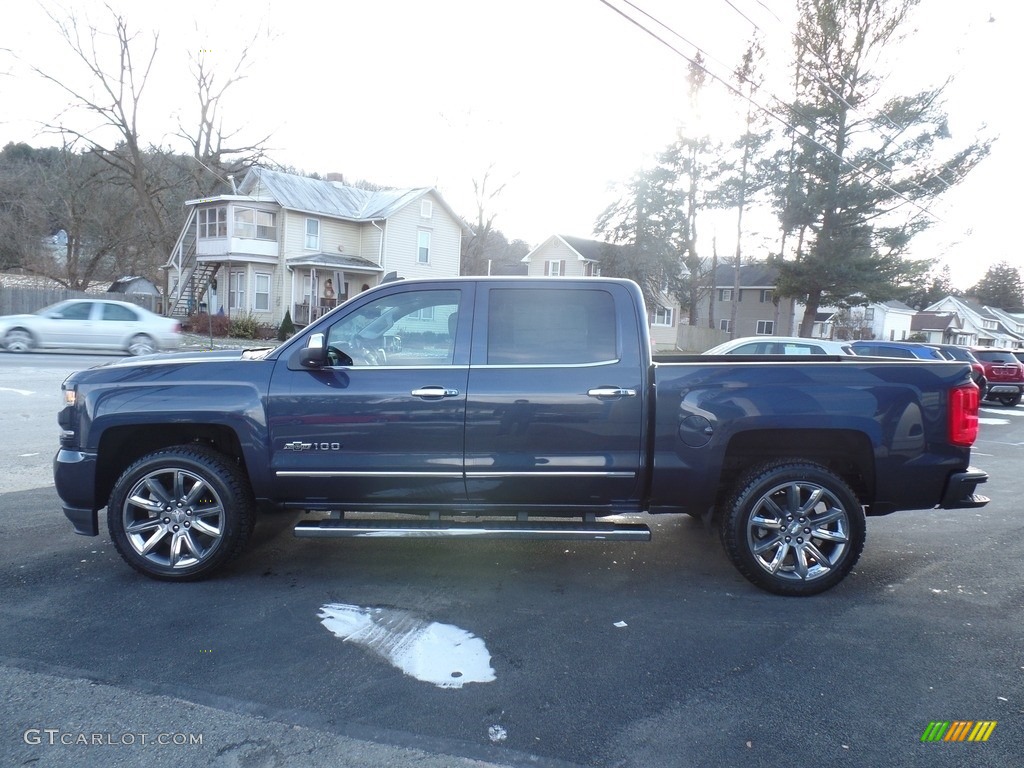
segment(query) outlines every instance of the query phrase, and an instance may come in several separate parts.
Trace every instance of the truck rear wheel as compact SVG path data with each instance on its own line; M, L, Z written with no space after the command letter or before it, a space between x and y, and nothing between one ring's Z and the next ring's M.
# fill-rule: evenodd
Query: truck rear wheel
M107 509L108 530L119 553L136 570L155 579L174 581L196 580L209 576L244 549L253 526L254 504L250 487L244 473L228 459L212 449L200 446L183 446L157 451L141 458L125 470L114 486Z
M834 586L848 574L857 562L864 546L866 525L863 507L853 492L843 480L821 465L801 460L785 460L759 465L743 476L726 502L721 520L720 534L726 553L743 576L759 587L779 595L802 596L820 593Z

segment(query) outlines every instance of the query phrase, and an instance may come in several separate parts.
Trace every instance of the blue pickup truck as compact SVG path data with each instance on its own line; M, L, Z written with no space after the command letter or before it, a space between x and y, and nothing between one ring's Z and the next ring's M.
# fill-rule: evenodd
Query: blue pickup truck
M642 514L689 513L716 527L728 556L747 579L765 590L787 595L810 595L831 588L849 573L864 547L866 517L910 509L980 507L989 501L975 492L988 475L970 466L971 446L977 435L979 394L966 363L834 358L704 356L652 359L644 301L635 283L613 279L461 278L387 283L356 296L274 349L167 354L114 362L73 374L63 384L61 445L54 461L55 483L65 513L79 534L99 535L98 512L106 506L108 532L121 555L133 568L156 579L187 580L210 576L244 548L259 510L303 510L294 532L301 537L426 536L646 540L651 534Z

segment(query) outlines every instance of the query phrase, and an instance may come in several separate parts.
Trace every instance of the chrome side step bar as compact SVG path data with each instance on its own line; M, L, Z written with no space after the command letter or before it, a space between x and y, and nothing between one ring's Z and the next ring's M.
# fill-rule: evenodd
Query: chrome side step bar
M461 538L556 540L649 541L652 533L647 525L597 522L520 522L498 521L479 523L430 520L419 521L397 520L353 520L324 519L298 522L295 527L294 536L304 538L354 538L365 537L388 538Z

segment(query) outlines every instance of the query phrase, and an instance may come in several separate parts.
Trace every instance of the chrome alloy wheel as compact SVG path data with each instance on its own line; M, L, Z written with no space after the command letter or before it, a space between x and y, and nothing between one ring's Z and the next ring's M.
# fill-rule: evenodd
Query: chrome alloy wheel
M797 581L811 581L827 576L843 557L850 543L850 520L844 505L829 489L811 482L791 481L771 487L755 503L747 523L747 542L749 550L758 566L773 577Z
M155 564L173 569L186 568L197 565L211 557L222 543L226 520L224 503L215 490L199 474L180 468L172 467L151 472L138 480L128 493L121 510L123 526L129 544L136 553Z
M137 334L129 340L128 350L129 354L133 356L149 355L157 351L157 347L152 338L144 334Z
M28 331L18 328L8 331L3 340L3 345L8 351L17 353L28 352L34 347L34 341L32 336Z

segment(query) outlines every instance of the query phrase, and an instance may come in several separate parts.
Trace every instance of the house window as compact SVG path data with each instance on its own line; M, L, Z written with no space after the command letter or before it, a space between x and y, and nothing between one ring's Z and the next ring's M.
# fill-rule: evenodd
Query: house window
M547 260L545 263L544 275L554 277L565 275L565 260Z
M229 284L228 305L229 309L245 309L245 279L246 275L245 271L231 271L229 274Z
M760 292L760 303L772 303L773 299L773 289L762 289Z
M600 266L596 262L588 261L584 265L584 276L600 277L601 273Z
M668 308L663 306L658 306L655 311L652 324L655 326L669 327L673 327L673 316L674 312L672 308Z
M258 210L250 208L234 208L234 236L242 238L276 240L275 214L273 212Z
M320 251L320 223L318 219L311 218L307 218L305 226L305 249Z
M270 311L271 273L256 272L254 278L254 310L261 311Z
M719 322L719 329L722 331L731 332L731 320L727 319L721 319Z
M202 208L197 211L198 229L198 237L202 239L223 237L227 237L227 214L226 207L214 207L210 208Z
M733 299L733 289L719 289L719 301L724 302L731 302Z
M875 311L873 307L869 307L864 310L864 319L866 322L870 322L874 320L874 315Z
M430 264L431 233L429 231L421 230L418 233L418 239L417 260L419 264Z
M420 214L421 218L429 219L432 218L432 201L428 200L421 200L421 210Z
M756 328L756 335L774 335L774 321L757 321Z

